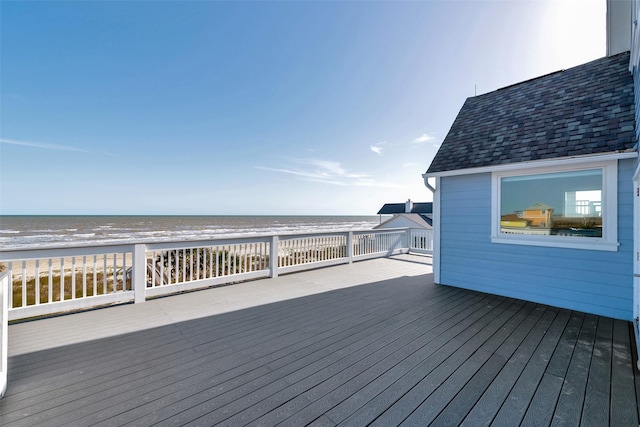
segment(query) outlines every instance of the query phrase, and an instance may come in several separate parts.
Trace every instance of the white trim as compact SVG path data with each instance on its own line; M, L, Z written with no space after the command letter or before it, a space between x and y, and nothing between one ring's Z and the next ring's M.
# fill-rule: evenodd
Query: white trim
M0 273L0 399L5 393L7 388L8 370L8 317L8 306L10 302L9 281L9 277L8 273Z
M602 162L634 158L638 157L638 151L628 151L624 152L620 152L604 154L594 154L578 156L552 159L529 161L482 167L429 173L422 174L425 180L430 177L441 177L465 175L494 172L498 172L536 168L552 167L557 168L594 162Z
M491 210L491 243L537 246L543 246L606 251L617 251L619 246L617 231L617 193L618 165L617 160L573 164L566 164L526 169L498 171L492 173ZM531 175L555 172L569 172L586 169L603 169L603 238L588 237L554 236L540 236L515 234L511 235L501 234L499 228L500 220L501 178L512 176Z
M634 250L633 255L633 317L634 335L636 343L639 343L640 333L638 320L640 315L640 195L640 163L638 163L633 179L633 234L633 246ZM637 368L640 369L640 347L636 346L639 358L637 362Z
M435 177L435 190L433 194L432 222L433 226L433 246L432 265L435 283L440 283L440 252L441 218L441 177Z
M640 26L638 22L640 15L640 8L638 8L638 4L637 0L632 2L631 33L630 62L629 67L629 71L633 73L633 69L639 65L640 59Z
M610 251L618 251L619 243L593 242L586 242L585 239L595 240L595 238L575 237L553 236L545 236L544 240L541 237L517 235L517 238L513 237L491 236L492 243L521 245L532 246L557 247L565 248L591 250ZM575 241L566 241L566 239L575 239Z
M633 180L636 181L640 181L640 162L637 162L635 171L633 176Z

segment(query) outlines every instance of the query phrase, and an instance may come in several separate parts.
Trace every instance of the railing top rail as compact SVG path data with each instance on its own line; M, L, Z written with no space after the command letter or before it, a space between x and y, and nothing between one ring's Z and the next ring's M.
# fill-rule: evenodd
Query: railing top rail
M233 244L255 243L268 242L271 240L271 236L261 235L251 235L253 236L230 237L211 239L185 240L177 240L144 243L147 250L159 250L174 249L191 248L222 245Z
M73 256L94 255L98 255L125 252L132 252L134 248L134 244L107 244L103 245L52 247L48 248L38 247L24 248L4 250L0 250L0 262L8 262L22 260L29 260L47 258L57 258Z
M384 228L378 229L362 230L354 231L354 234L389 234L405 232L411 229L408 227L402 227L398 228Z
M291 239L296 238L341 235L345 235L351 232L355 234L379 234L405 231L409 228L394 228L388 229L337 230L333 231L329 230L301 233L297 232L283 233L258 234L250 235L245 234L236 236L228 235L206 239L174 240L176 239L143 240L114 243L103 243L97 242L89 244L76 244L62 245L58 244L38 246L27 246L18 248L0 249L0 261L5 261L44 258L49 257L53 253L55 257L67 256L88 255L117 252L132 251L134 246L140 244L146 245L148 250L159 250L167 248L184 247L192 247L233 243L246 243L270 240L273 236L277 236L281 239Z

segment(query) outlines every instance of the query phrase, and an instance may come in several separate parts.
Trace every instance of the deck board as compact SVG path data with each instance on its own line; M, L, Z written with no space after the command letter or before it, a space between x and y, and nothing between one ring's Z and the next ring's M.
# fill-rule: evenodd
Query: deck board
M18 344L10 358L9 387L0 404L0 424L5 426L229 425L335 426L340 425L576 425L638 425L640 382L636 369L635 344L630 323L508 298L434 284L424 257L401 256L288 275L283 277L155 300L137 306L117 307L10 326ZM260 296L253 305L231 300L261 294L270 285L288 298ZM58 334L59 344L51 336L39 344L28 342L22 334L37 336L54 331Z
M607 425L609 421L610 391L611 355L613 319L599 318L594 346L586 389L585 402L585 407L582 416L582 425L591 426Z
M610 409L611 420L611 425L639 425L636 403L633 377L624 373L633 370L632 349L629 338L629 323L618 320L614 321L612 356L611 401Z
M565 376L565 381L560 394L552 421L552 425L579 425L581 420L585 396L585 392L593 350L596 332L598 317L593 315L585 315L577 343Z

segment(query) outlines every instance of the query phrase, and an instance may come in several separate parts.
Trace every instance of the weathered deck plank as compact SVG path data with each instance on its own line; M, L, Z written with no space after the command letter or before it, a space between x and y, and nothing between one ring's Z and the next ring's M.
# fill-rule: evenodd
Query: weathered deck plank
M581 419L585 395L585 392L593 350L596 332L598 317L593 315L585 315L576 346L565 377L565 381L560 394L552 421L552 425L579 425Z
M178 307L169 307L170 298L143 304L145 314L151 317L150 327L123 325L120 334L99 332L95 340L83 339L77 330L71 338L60 337L64 345L54 347L52 338L39 351L27 351L28 343L10 359L9 390L0 403L0 422L3 426L168 425L317 425L519 425L637 425L640 380L635 369L635 348L630 323L472 291L434 285L428 268L393 258L355 264L346 268L332 268L274 279L277 289L296 285L296 276L303 286L324 288L327 292L311 291L309 295L207 316L205 298L222 295L214 291L178 298ZM60 325L93 328L109 313L109 309L42 323L48 331ZM122 322L142 321L134 306L113 311L124 315ZM14 329L38 334L39 321ZM180 311L187 310L196 303L198 314L191 319ZM270 281L255 281L256 290L269 285ZM359 269L372 283L362 285ZM240 295L252 295L248 284ZM185 319L181 322L167 322L167 317ZM225 299L234 290L224 289ZM108 327L118 328L111 318ZM156 307L164 313L153 314Z
M629 328L629 323L618 320L614 320L613 341L611 392L611 402L610 411L611 417L610 421L611 425L637 425L639 424L633 377L625 373L634 371L632 353L632 346L630 345Z

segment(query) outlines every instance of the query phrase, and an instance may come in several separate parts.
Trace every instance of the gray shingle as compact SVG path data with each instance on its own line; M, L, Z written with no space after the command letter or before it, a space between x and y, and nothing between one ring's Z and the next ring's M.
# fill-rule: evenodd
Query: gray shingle
M632 74L628 71L629 56L626 52L510 86L479 96L468 98L460 111L427 172L431 173L520 162L524 161L628 150L635 148L634 101Z

